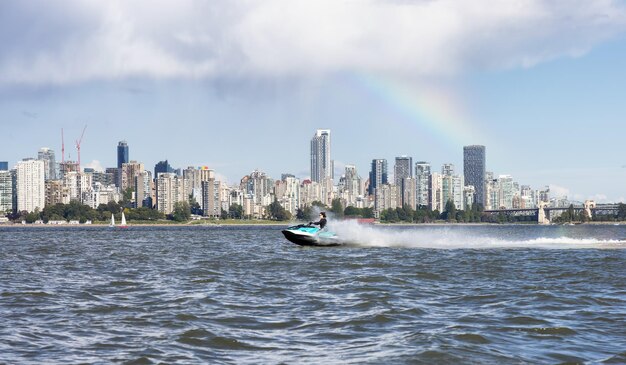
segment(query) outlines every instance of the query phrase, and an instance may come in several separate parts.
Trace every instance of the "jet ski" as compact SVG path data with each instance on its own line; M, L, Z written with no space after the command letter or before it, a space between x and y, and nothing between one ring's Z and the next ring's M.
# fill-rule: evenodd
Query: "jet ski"
M310 225L299 224L301 225L291 226L281 231L287 240L301 246L338 246L342 244L335 233L329 231L321 230L317 227Z

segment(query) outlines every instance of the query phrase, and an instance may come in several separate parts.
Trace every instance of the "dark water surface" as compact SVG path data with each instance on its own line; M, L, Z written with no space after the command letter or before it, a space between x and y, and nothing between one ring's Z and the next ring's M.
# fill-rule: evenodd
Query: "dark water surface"
M372 238L366 245L330 248L301 248L285 241L278 227L133 227L124 231L102 227L72 228L0 228L0 363L12 364L73 363L185 364L202 363L488 363L589 363L626 364L626 226L541 227L537 226L449 226L441 227L389 227L364 229Z

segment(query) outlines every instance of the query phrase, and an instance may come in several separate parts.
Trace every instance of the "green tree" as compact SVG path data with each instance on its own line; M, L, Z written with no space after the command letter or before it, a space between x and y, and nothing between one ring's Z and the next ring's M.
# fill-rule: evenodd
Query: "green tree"
M344 215L344 209L341 200L342 199L336 198L332 200L331 207L330 211L333 213L336 218L342 218Z
M366 207L368 208L362 208L362 212L361 216L364 218L375 218L375 216L373 208Z
M310 206L317 207L324 209L328 209L328 208L323 202L319 201L313 201Z
M344 216L353 217L358 217L362 216L362 210L353 206L349 206L344 209Z
M618 205L618 209L617 218L620 220L625 220L626 218L626 204L620 203Z
M270 204L267 208L267 212L269 216L270 219L274 220L283 221L290 220L291 218L291 214L283 208L281 204L276 200L274 200L274 202Z
M456 214L457 210L455 205L453 201L452 200L448 200L446 204L444 214L443 212L442 218L450 222L455 219L456 219Z
M299 220L310 221L312 218L312 208L308 206L306 206L302 208L298 208L297 212L296 213L296 218Z
M172 219L178 222L182 222L187 221L191 218L191 209L189 203L186 201L179 201L174 204L174 209L172 213Z
M27 214L26 215L24 220L28 223L33 223L38 220L40 219L40 213L38 208L37 207L34 211Z
M243 217L243 207L238 204L234 203L230 205L228 212L228 216L232 219L242 219Z

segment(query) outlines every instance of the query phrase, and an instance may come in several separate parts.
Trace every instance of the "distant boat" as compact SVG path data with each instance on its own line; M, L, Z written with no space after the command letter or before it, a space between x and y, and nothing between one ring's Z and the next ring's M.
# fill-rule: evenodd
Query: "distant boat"
M111 216L111 221L109 227L115 227L115 219L113 213Z
M121 222L120 226L117 227L120 228L128 228L128 225L127 225L125 217L124 212L122 212Z

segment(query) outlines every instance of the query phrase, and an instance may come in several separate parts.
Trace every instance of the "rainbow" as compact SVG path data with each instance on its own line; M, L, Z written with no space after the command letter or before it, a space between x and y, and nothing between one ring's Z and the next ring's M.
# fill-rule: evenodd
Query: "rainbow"
M473 122L467 117L468 113L463 110L462 103L457 100L452 92L435 87L417 86L370 74L360 73L353 73L353 79L358 87L366 90L378 100L383 102L390 110L398 114L401 118L393 118L394 122L407 124L419 133L425 133L441 142L457 148L461 146L480 143L484 140L477 128L472 128Z

